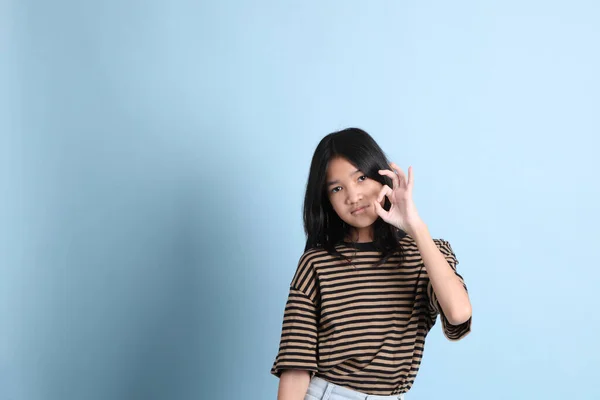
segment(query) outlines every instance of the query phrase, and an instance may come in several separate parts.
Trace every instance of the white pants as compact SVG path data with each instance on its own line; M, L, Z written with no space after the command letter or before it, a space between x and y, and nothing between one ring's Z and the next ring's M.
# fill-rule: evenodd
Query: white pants
M373 395L369 395L365 393L334 384L314 375L311 380L304 400L404 400L404 394L391 395L385 396Z

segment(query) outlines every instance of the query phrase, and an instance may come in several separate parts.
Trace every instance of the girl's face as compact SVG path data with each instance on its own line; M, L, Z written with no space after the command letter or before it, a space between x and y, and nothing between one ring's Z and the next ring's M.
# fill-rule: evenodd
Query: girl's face
M366 242L373 241L373 230L372 225L378 217L373 205L383 186L381 183L365 176L363 171L359 170L344 158L338 157L330 160L326 176L327 191L329 200L338 216L347 224L355 228L351 238L344 239ZM380 203L383 207L385 201L385 196Z

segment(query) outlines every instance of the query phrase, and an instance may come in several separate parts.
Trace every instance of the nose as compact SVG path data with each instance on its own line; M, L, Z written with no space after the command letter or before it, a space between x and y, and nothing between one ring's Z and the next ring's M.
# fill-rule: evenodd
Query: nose
M356 187L349 187L347 190L347 201L349 204L353 204L357 203L361 201L363 197L362 193L360 189Z

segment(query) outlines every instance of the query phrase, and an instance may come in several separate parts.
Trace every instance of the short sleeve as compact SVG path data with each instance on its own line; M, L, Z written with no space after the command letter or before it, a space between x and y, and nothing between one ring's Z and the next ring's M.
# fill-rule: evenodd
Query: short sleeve
M281 336L278 353L270 372L274 375L280 378L282 370L287 369L292 369L307 370L312 378L317 370L317 346L318 340L317 319L317 308L311 299L303 292L290 286L289 293L284 312Z
M463 323L458 325L454 325L450 324L441 307L432 286L431 281L428 281L427 288L427 292L429 300L429 307L432 321L434 321L439 313L442 324L442 329L445 336L450 340L456 341L462 339L471 332L471 318ZM440 251L444 256L455 273L462 283L466 291L467 287L462 276L457 271L458 260L449 242L443 239L434 239L434 241Z

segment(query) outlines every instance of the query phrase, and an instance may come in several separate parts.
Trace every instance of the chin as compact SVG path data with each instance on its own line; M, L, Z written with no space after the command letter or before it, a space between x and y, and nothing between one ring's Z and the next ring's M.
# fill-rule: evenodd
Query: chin
M372 218L358 223L349 224L357 228L365 228L370 226L374 224L372 223L375 223L377 219L373 219Z

